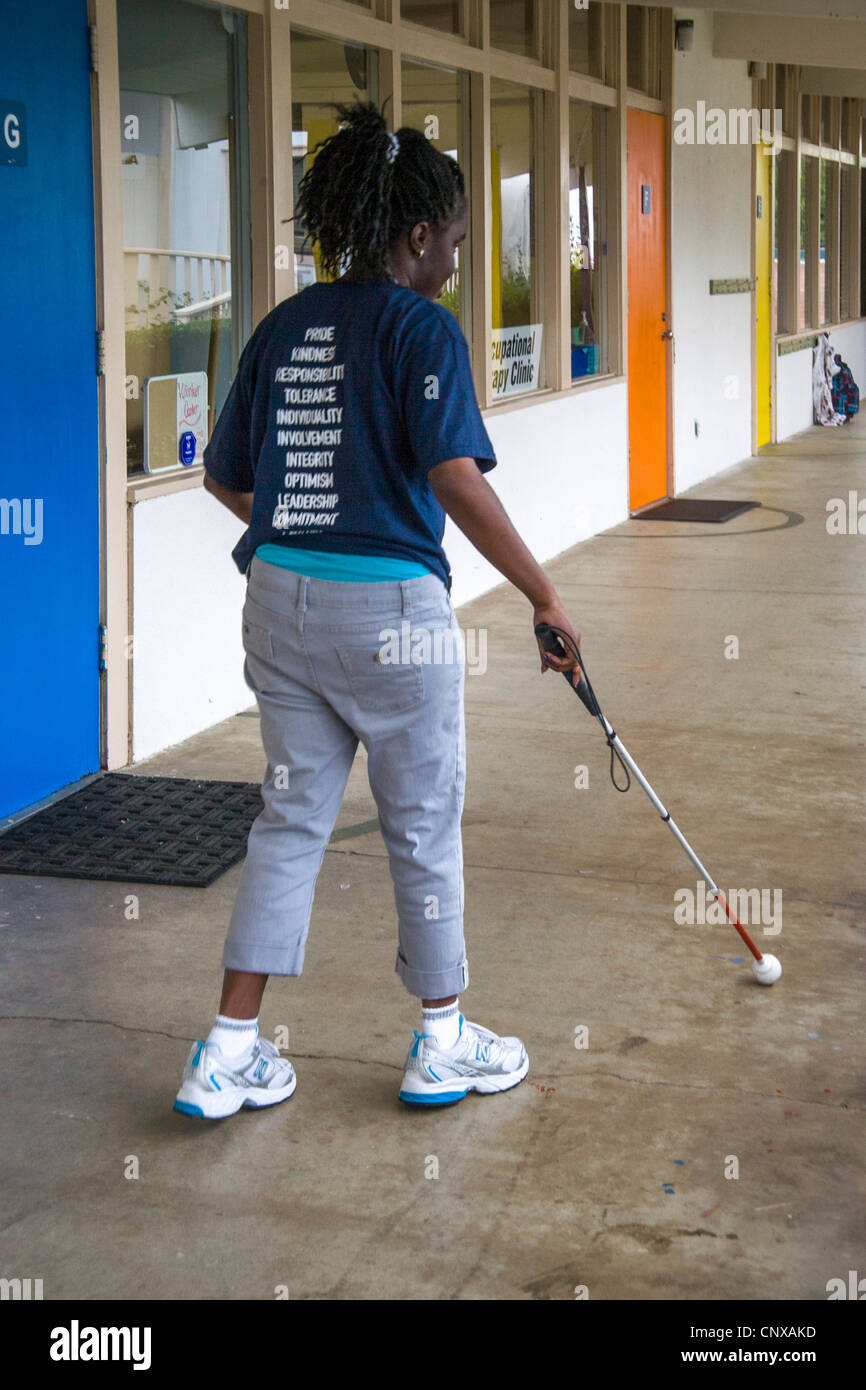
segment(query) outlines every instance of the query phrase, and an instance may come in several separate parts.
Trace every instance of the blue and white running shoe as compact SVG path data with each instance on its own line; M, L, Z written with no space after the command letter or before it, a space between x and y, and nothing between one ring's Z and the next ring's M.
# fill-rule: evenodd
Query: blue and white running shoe
M491 1093L504 1091L518 1084L527 1074L529 1063L528 1055L522 1041L515 1037L500 1037L491 1031L467 1020L460 1014L460 1035L453 1049L442 1049L432 1035L414 1032L414 1040L407 1056L399 1098L410 1104L443 1105L461 1101L468 1092Z
M183 1071L182 1082L173 1107L182 1113L212 1119L224 1118L245 1107L261 1108L276 1104L292 1095L296 1086L296 1076L292 1065L269 1040L257 1037L250 1051L235 1058L226 1058L215 1044L199 1041L193 1045Z

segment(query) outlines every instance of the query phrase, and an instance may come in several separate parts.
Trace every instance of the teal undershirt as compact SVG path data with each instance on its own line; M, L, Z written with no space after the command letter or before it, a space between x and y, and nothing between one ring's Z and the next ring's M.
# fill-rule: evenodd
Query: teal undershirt
M371 582L400 581L426 575L432 572L420 563L384 556L344 554L333 552L321 552L269 543L258 545L255 554L264 561L306 576L337 582Z

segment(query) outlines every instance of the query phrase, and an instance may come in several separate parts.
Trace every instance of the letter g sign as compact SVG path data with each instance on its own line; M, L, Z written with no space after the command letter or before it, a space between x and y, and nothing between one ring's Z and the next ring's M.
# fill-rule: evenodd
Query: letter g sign
M11 165L27 165L27 156L25 108L23 104L0 99L0 164Z

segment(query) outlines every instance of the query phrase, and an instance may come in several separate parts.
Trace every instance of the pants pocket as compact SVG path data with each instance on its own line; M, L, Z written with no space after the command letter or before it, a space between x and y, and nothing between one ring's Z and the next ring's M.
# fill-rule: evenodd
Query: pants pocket
M337 648L337 653L352 695L361 709L386 713L397 713L407 711L422 704L424 699L424 678L421 664L410 661L391 661L384 641L375 640L365 646L343 645Z
M254 623L244 616L242 623L243 644L245 652L270 662L274 661L274 654L272 638L269 630Z

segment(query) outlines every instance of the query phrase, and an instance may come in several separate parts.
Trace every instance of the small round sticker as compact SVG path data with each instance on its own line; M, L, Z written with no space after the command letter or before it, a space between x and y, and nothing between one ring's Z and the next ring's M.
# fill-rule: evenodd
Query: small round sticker
M184 431L180 437L179 446L180 460L184 466L189 466L194 462L196 453L196 437L193 431Z

